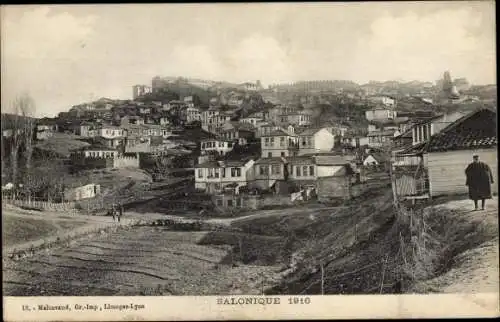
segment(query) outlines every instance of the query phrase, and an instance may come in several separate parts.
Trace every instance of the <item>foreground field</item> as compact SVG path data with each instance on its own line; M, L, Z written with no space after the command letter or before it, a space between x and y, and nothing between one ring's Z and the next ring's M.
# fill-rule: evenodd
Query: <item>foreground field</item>
M121 295L204 295L227 294L260 294L265 278L269 279L279 267L273 266L265 266L231 265L231 247L227 245L198 244L208 233L196 232L166 231L159 227L134 227L91 240L78 242L72 247L54 251L51 255L41 254L16 262L11 261L4 263L4 294L16 296L39 295L93 295L98 296Z

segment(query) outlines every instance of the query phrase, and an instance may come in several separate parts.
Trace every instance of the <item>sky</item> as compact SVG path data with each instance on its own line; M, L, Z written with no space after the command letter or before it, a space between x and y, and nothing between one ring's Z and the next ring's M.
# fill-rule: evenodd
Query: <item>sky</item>
M133 84L150 84L153 76L180 76L232 82L260 81L265 85L303 80L340 79L364 83L371 80L436 81L449 69L453 78L466 77L472 84L496 84L495 45L495 6L493 1L432 2L271 3L249 4L161 4L1 6L1 70L2 112L9 112L13 98L27 92L36 102L37 116L52 116L77 104L104 97L131 99Z

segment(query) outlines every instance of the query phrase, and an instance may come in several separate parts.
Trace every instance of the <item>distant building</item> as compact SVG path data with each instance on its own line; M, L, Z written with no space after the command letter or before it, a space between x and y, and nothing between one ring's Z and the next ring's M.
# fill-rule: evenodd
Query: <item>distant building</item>
M439 115L422 121L413 126L412 131L412 142L414 146L420 143L425 142L430 139L431 136L438 133L450 124L463 117L466 113L457 112Z
M93 198L100 194L101 192L101 186L98 184L88 184L86 185L70 189L64 191L64 199L67 201L77 201L85 199Z
M329 131L325 128L318 128L314 129L307 129L298 134L298 138L299 148L298 154L301 155L322 152L329 152L333 149L335 140L335 136Z
M396 103L395 99L392 97L387 96L383 95L378 95L376 96L367 97L369 101L376 104L380 104L387 107L394 107Z
M201 120L201 113L199 109L193 106L192 107L188 107L186 110L186 123L189 124L195 122L200 122Z
M401 133L400 134L399 130L396 130L392 129L394 130L388 130L378 131L372 132L367 134L368 140L368 146L373 148L377 148L390 147L395 137L399 136Z
M278 129L268 134L262 135L261 138L261 154L263 158L267 158L280 157L284 158L293 155L297 155L298 151L298 140L297 136L293 135L282 129Z
M212 194L221 193L225 190L226 187L231 187L235 194L239 194L239 188L247 185L254 180L254 160L251 159L247 161L239 160L211 161L201 164L195 166L196 170L195 175L195 188Z
M133 88L133 94L132 96L134 100L138 98L139 97L152 92L152 87L150 87L146 85L134 85Z
M205 139L201 141L200 146L201 150L201 154L204 155L214 153L214 154L223 156L232 150L234 146L233 140L219 138L215 138L213 139Z
M397 113L395 110L384 108L375 108L377 109L368 110L365 112L365 116L368 121L376 121L391 120L397 117Z

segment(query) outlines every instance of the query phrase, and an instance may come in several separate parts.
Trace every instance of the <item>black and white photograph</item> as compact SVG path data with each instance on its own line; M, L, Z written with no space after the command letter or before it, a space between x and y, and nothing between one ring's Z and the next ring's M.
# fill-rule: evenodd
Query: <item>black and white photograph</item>
M146 319L149 298L206 297L213 319L234 319L229 310L276 309L271 318L297 318L283 313L301 310L338 295L402 296L409 295L491 294L496 301L470 305L489 316L498 316L499 270L496 48L495 5L494 1L400 1L396 2L229 3L10 5L1 6L1 119L3 296L19 303L3 309L17 312L6 320L57 320L57 316L76 321L89 312L115 313L121 321L129 311ZM68 305L63 298L76 296L82 299ZM116 297L134 298L115 304ZM415 310L433 310L432 304ZM186 311L202 310L193 304ZM102 301L83 301L88 296Z

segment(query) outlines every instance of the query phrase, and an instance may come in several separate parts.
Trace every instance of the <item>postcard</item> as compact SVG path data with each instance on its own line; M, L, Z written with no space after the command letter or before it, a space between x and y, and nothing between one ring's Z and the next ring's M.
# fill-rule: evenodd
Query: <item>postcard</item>
M92 5L7 5L1 7L2 243L4 321L102 321L419 318L499 317L499 277L496 48L494 1L388 2L106 4Z

